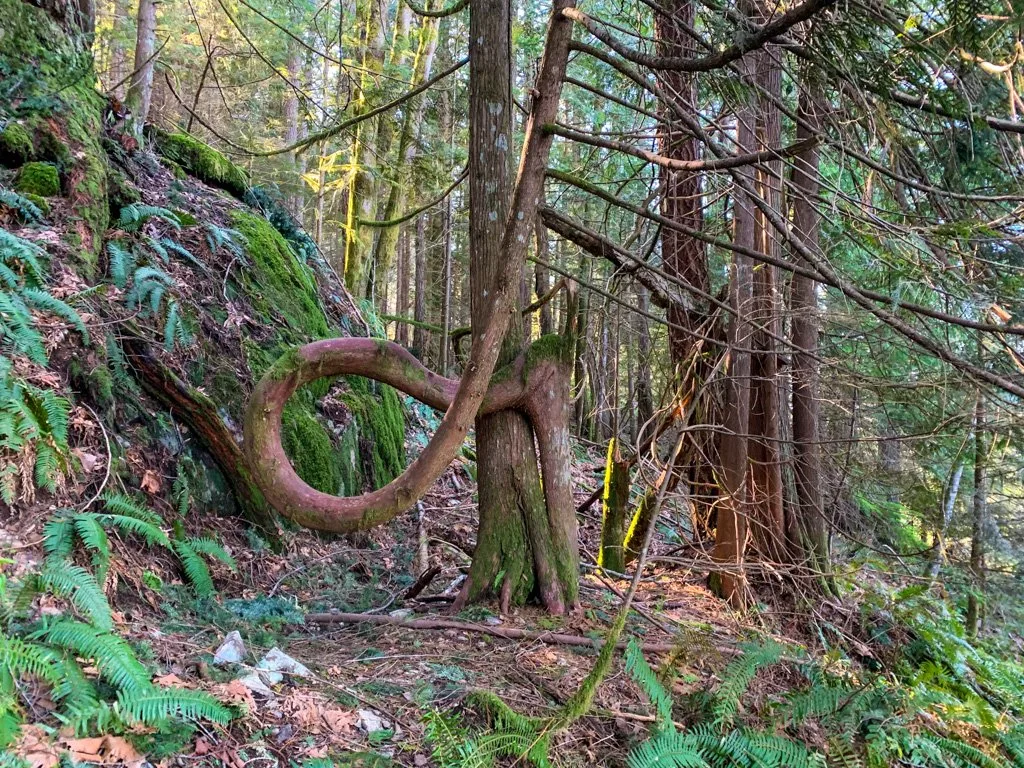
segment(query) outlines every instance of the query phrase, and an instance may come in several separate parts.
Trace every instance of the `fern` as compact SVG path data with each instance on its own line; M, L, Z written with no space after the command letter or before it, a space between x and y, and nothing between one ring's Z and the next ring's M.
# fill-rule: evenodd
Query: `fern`
M37 205L27 198L11 190L0 187L0 205L15 211L20 219L28 224L33 224L41 222L45 216Z
M186 576L199 598L204 598L212 596L216 590L208 567L202 558L192 546L190 542L182 540L172 540L172 547L179 558Z
M79 332L85 344L89 344L89 333L81 317L72 307L41 289L30 287L26 287L20 292L29 305L39 310L47 312L65 321Z
M106 247L109 260L109 270L111 278L117 287L123 289L127 286L130 274L137 268L138 257L134 249L130 246L126 248L116 241L109 241Z
M219 561L223 563L233 570L237 567L234 559L222 545L210 538L206 537L200 538L191 538L186 541L193 551Z
M655 708L657 719L655 729L656 734L664 729L674 729L672 722L672 699L649 665L643 655L642 647L633 639L627 646L625 654L625 667L627 672L646 694Z
M135 501L131 498L123 494L109 493L103 496L104 507L111 513L122 516L135 518L149 523L153 525L159 525L163 522L158 515Z
M67 599L98 628L109 631L114 627L109 605L94 576L82 567L50 559L37 576L38 589L47 589L58 595Z
M783 654L783 647L772 641L768 641L761 645L748 644L742 647L743 653L728 665L723 673L722 680L716 693L712 710L714 721L719 725L725 727L731 724L739 707L740 699L759 669L777 663Z
M112 633L99 630L87 624L69 620L61 620L34 635L34 639L44 639L51 644L72 650L78 655L94 660L102 677L122 691L138 691L149 687L149 674L146 669L138 660L129 645Z
M181 223L177 215L172 211L166 208L137 203L125 206L121 209L117 223L117 227L125 232L133 233L141 231L146 222L153 218L157 218L169 225L177 231L181 229Z
M176 688L151 688L135 695L122 691L118 695L118 703L123 712L131 719L146 724L153 724L171 717L177 717L187 719L204 719L220 723L227 723L232 716L230 711L206 692Z

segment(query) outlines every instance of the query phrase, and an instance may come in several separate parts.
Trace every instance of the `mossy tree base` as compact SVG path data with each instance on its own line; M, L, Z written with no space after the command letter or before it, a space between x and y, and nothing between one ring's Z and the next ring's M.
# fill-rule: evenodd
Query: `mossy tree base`
M536 445L523 446L523 455L538 456L543 483L536 482L536 468L516 467L514 487L507 489L520 498L510 512L481 522L480 548L464 599L498 595L504 605L519 602L534 593L551 612L563 613L576 605L578 598L578 552L576 519L571 490L569 431L569 397L570 365L566 350L572 346L545 338L493 377L478 414L525 420ZM436 409L448 410L460 383L432 373L404 348L383 340L344 338L312 343L286 353L264 375L250 401L245 420L246 453L267 499L281 514L306 527L333 532L352 532L380 525L412 507L417 498L400 479L368 495L341 498L317 491L298 476L282 446L282 415L294 391L317 379L343 375L359 375L391 386ZM413 483L423 468L415 463L403 476L413 473Z

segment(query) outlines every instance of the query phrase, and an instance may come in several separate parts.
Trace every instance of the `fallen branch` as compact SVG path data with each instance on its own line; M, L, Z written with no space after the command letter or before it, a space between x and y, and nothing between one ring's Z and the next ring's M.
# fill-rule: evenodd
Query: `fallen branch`
M488 635L508 640L529 640L549 644L591 648L598 651L603 645L603 639L545 631L539 631L516 628L484 625L448 619L404 619L388 616L337 612L329 613L306 614L305 621L312 624L370 624L402 627L406 629L429 630L440 630L451 629ZM648 653L669 653L677 647L672 643L644 642L641 649ZM717 649L725 654L739 654L739 649ZM625 639L616 642L616 648L624 649L628 643Z

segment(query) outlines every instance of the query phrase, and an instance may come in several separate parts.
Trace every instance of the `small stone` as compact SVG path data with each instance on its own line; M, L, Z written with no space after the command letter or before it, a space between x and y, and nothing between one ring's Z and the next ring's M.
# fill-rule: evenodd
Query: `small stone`
M311 671L304 665L286 654L278 648L274 646L257 665L257 670L277 676L276 682L280 681L282 673L302 677L311 677Z
M406 619L412 617L414 614L414 610L410 608L402 608L391 611L388 615L391 617L401 619Z
M418 768L429 765L429 759L423 754L418 753L414 755L414 765Z
M220 665L238 663L242 662L247 654L245 645L238 631L232 631L225 638L215 653L213 660L213 664Z
M378 713L367 709L361 709L357 711L358 721L357 725L368 735L379 731L390 729L391 723Z
M296 731L295 726L289 723L282 726L274 737L276 744L281 745L293 737Z
M498 626L502 624L502 618L495 616L487 616L484 620L484 624L491 626Z
M270 699L275 695L273 691L263 680L258 673L254 672L240 678L239 682L254 693Z

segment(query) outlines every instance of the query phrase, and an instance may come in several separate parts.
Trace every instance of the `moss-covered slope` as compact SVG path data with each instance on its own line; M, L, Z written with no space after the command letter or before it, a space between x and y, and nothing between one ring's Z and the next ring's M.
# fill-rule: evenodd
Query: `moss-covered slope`
M146 477L177 478L191 487L197 511L222 513L260 503L261 496L237 463L241 415L254 382L279 356L297 344L366 328L333 272L320 262L310 241L266 192L251 188L247 175L224 155L196 138L170 130L150 130L144 150L123 134L116 116L97 89L87 46L40 9L18 0L0 0L0 188L17 195L0 204L0 224L31 224L18 235L45 244L54 290L85 317L92 341L81 347L80 335L61 335L48 365L59 394L90 407L110 439L113 473L126 486L139 487ZM285 444L299 475L326 493L354 494L386 483L404 467L404 410L395 391L359 380L318 381L296 393L286 412ZM72 505L92 486L70 481L48 503ZM69 479L82 469L68 456ZM33 204L44 218L23 215ZM243 203L241 197L259 201L259 211Z

